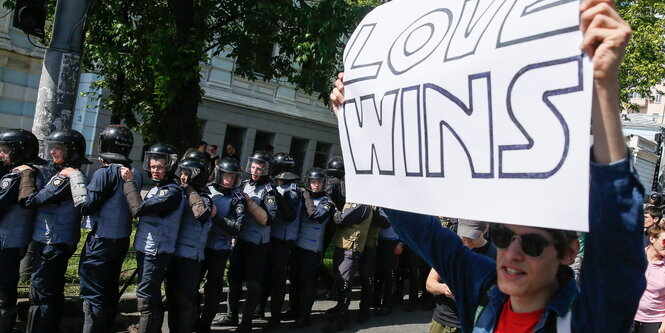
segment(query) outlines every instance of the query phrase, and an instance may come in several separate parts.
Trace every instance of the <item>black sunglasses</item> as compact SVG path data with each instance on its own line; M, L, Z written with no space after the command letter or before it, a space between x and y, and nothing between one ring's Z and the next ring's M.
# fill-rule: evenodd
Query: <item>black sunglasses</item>
M545 247L555 242L549 241L539 234L526 234L518 235L504 226L494 225L490 231L492 241L497 248L504 249L508 248L514 239L519 238L521 241L521 250L527 255L531 257L539 257L542 253Z

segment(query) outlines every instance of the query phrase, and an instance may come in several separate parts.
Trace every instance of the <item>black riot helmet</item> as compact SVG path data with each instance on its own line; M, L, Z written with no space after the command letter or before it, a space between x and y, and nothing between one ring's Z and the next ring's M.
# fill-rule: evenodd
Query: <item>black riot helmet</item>
M240 166L240 162L234 158L226 157L221 159L215 168L215 172L214 179L217 184L223 187L223 178L222 180L223 173L230 173L235 174L235 178L234 183L231 187L224 187L227 188L236 188L240 185L241 181L241 176L242 172Z
M320 168L316 167L314 167L307 172L305 179L305 188L310 191L316 193L321 193L325 191L326 183L326 174L324 170ZM320 189L316 191L314 191L311 187L311 181L315 179L321 179L322 181L322 185Z
M300 177L294 173L295 169L295 161L292 156L286 153L276 153L272 158L272 171L271 173L274 178L280 180L294 181L300 179Z
M246 167L245 172L251 175L266 176L269 174L271 159L271 157L269 153L265 151L255 151L248 159ZM254 165L254 172L253 169L252 165Z
M85 156L85 150L86 140L80 132L72 129L64 129L60 130L57 130L48 135L45 139L46 148L45 151L49 152L53 149L62 149L64 155L63 157L65 166L78 167L82 164L93 164Z
M165 160L165 171L172 174L175 169L177 163L178 157L176 151L174 147L168 144L159 143L152 146L145 152L144 156L144 160L143 169L148 172L150 172L150 160L157 160L161 159Z
M205 186L209 177L209 170L206 162L198 159L184 159L179 163L175 174L178 179L183 172L188 172L188 184L197 188L201 188Z
M202 152L195 148L189 148L182 157L181 160L190 159L195 159L200 160L207 164L209 164L211 159L209 154L206 152Z
M105 160L110 162L131 163L132 161L129 157L134 141L133 135L129 129L122 125L116 124L112 124L105 128L99 136L100 157Z
M47 163L43 159L39 158L39 145L38 140L34 134L29 131L21 129L10 129L0 133L0 151L3 151L9 158L9 164L4 160L0 160L1 163L7 166L12 166L26 164L42 165Z
M657 192L654 192L650 194L650 201L654 202L653 203L653 205L658 205L662 204L662 199L663 199L661 194Z
M326 174L333 177L340 178L340 179L344 177L345 173L344 168L344 163L342 157L338 156L337 156L330 158L326 165Z

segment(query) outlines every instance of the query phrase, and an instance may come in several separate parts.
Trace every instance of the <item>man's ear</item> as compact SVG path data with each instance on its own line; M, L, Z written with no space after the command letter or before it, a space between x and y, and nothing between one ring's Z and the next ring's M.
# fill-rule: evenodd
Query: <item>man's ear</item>
M564 255L561 260L561 263L565 265L571 265L574 261L579 251L580 247L579 239L575 239L568 242L568 246L565 248L565 252Z

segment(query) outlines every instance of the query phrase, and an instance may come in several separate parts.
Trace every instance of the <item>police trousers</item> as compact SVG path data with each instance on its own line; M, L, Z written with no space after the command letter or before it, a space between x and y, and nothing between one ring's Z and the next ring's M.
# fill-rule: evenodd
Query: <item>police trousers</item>
M224 280L224 272L226 268L227 262L231 252L230 250L215 250L206 248L201 275L201 281L205 276L204 297L204 306L198 323L199 332L208 331L215 316L218 311L219 306L222 296Z
M64 299L64 294L65 276L68 262L76 248L65 244L47 244L35 242L32 280L30 292L30 301L31 305L28 312L28 323L27 332L58 332L60 322L62 315L62 311Z
M251 326L252 317L254 310L261 299L261 283L264 279L270 247L269 243L261 244L255 244L238 238L232 252L230 258L230 263L228 277L229 282L228 303L228 315L233 318L237 318L238 314L240 297L242 290L242 283L245 282L247 289L247 296L243 309L242 326Z
M20 262L25 252L25 249L15 248L0 249L0 332L11 332L15 322L17 309L16 305L17 299L17 288L19 280L19 272Z
M293 301L291 302L292 308L299 318L305 319L309 317L312 307L316 297L317 285L317 275L318 265L321 259L322 253L310 251L296 246L294 250L294 266L292 267L294 280L292 282L291 288L296 291L290 294L295 296Z
M80 295L83 300L84 322L83 333L107 332L112 326L119 297L119 277L124 259L127 253L129 244L129 238L113 239L95 237L91 231L87 238L81 253L79 268L80 286Z
M161 332L163 320L164 312L161 294L161 285L165 278L168 267L173 256L171 253L159 253L153 256L139 251L137 254L138 273L137 302L140 315L138 332L142 333L149 332Z
M175 255L171 261L167 272L166 283L166 294L168 301L168 321L169 331L175 333L179 332L186 333L190 333L194 331L198 318L198 307L199 295L198 290L202 266L202 262L195 259L184 258Z

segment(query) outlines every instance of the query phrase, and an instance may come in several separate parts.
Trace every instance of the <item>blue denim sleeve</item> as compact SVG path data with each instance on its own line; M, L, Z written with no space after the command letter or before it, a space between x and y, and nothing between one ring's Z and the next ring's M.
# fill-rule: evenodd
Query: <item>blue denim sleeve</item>
M647 265L642 241L643 223L643 189L629 158L620 161L607 165L591 164L589 212L589 231L585 240L585 250L580 279L580 293L573 306L573 332L628 332L646 284L644 273Z
M481 294L496 282L496 264L494 260L483 255L475 253L464 246L457 234L448 229L442 227L440 220L436 217L423 215L383 208L400 239L405 243L431 266L435 269L442 279L450 288L455 297L460 311L458 315L464 332L470 332L473 325L475 310Z

